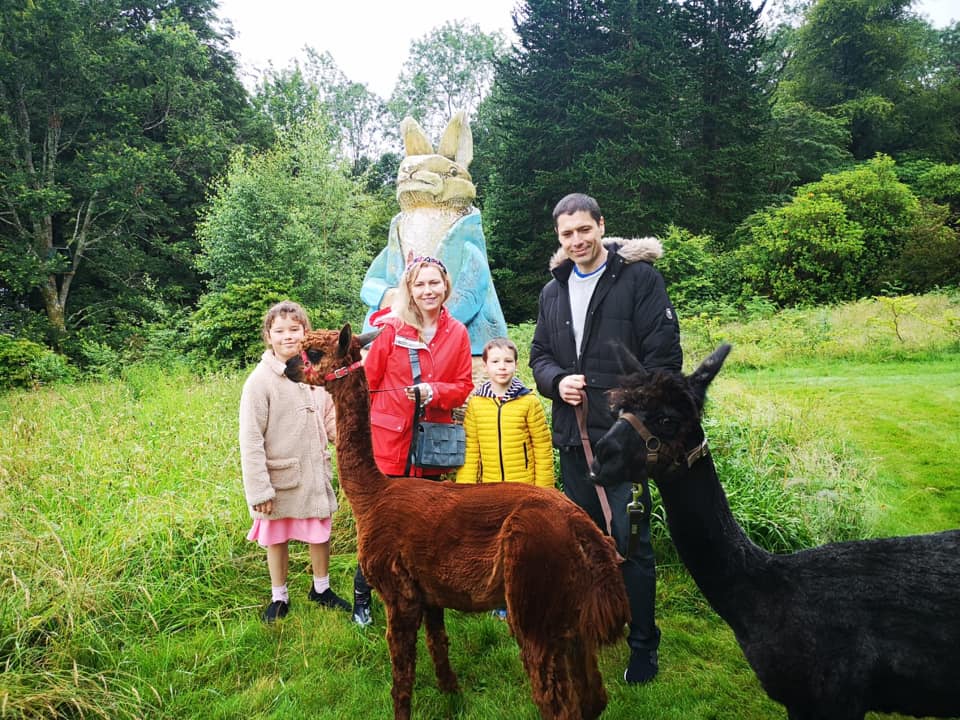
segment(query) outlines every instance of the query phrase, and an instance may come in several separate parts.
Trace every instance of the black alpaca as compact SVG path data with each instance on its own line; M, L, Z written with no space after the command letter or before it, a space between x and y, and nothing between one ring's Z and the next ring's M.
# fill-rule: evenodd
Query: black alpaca
M674 545L702 593L730 627L768 696L786 706L790 720L861 720L867 711L895 712L917 716L960 717L960 531L830 544L786 555L769 554L749 540L735 521L715 470L700 422L707 390L731 348L724 344L690 376L646 371L631 356L623 360L630 373L610 398L621 417L595 448L597 483L604 484L627 476L639 483L652 476L660 491Z

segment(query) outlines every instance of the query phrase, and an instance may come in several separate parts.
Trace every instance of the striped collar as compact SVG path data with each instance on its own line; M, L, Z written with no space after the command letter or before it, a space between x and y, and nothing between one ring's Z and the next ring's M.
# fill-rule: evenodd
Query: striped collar
M522 396L531 392L517 377L514 377L502 398L504 403ZM474 391L474 395L481 397L487 397L497 399L501 399L493 391L490 381L485 381Z

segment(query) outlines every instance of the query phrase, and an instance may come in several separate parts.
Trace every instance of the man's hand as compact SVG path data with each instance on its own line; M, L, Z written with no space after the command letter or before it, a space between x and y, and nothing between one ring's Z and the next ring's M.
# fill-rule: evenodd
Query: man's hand
M573 406L581 404L581 391L585 386L585 376L581 374L572 374L562 378L558 385L558 390L561 400Z

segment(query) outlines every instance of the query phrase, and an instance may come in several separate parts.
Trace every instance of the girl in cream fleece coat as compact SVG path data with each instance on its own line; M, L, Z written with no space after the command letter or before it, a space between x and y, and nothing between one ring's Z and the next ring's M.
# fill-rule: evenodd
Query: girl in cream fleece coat
M335 418L332 400L324 389L291 382L284 374L286 360L298 354L300 341L310 328L306 313L300 305L287 301L274 305L264 317L263 336L268 348L244 385L240 401L239 432L242 474L246 500L251 509L253 525L247 537L265 547L272 588L272 600L262 615L269 624L288 614L290 602L286 583L289 563L288 543L292 538L309 544L314 580L307 597L321 606L349 611L350 606L330 589L328 569L331 515L337 508L336 496L331 483L332 467L328 444L335 439Z

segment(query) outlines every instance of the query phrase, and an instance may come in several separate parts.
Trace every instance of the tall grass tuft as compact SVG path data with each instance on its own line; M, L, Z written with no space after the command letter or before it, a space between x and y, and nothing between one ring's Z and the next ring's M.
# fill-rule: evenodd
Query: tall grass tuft
M836 306L784 310L777 313L759 312L755 314L727 312L708 316L681 317L684 348L689 362L705 357L722 342L732 343L736 349L727 362L732 367L761 368L782 365L796 365L808 360L852 360L877 362L935 357L960 352L960 293L954 290L918 296L877 297Z

